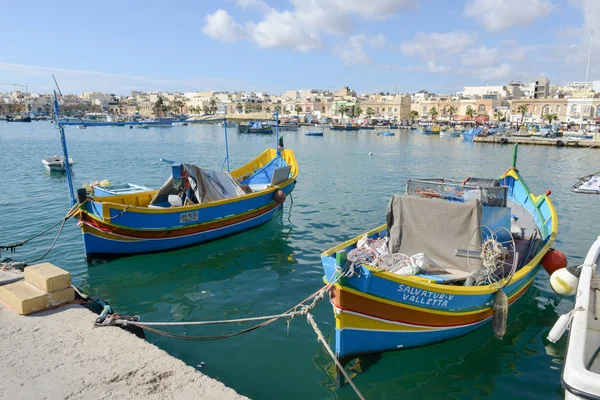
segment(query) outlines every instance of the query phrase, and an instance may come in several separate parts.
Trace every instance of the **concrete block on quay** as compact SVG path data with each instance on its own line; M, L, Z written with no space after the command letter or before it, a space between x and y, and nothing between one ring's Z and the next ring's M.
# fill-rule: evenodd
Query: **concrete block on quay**
M224 400L245 398L216 380L208 377L146 341L126 331L116 327L93 328L93 322L98 316L80 305L72 304L38 313L33 317L19 316L0 302L0 342L2 346L2 367L0 371L0 398L13 400L36 399L151 399L214 399Z
M9 284L0 287L0 299L19 314L23 315L27 315L47 308L50 301L49 295L45 292L25 281L20 281Z
M71 275L66 271L47 262L31 266L25 268L24 271L25 280L33 285L46 292L53 292L68 288L71 286Z
M73 287L69 287L64 289L48 293L49 299L49 306L54 306L67 303L75 300L75 293Z

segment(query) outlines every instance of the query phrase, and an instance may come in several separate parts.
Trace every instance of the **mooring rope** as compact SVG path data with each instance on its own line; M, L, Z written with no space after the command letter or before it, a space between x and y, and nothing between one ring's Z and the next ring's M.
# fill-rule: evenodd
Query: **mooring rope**
M86 199L84 202L75 204L60 221L59 221L43 231L23 241L17 242L11 244L5 245L0 245L0 250L8 250L11 252L15 252L16 247L19 247L45 234L57 226L60 225L56 233L53 241L51 245L47 251L40 257L36 259L24 262L24 263L19 262L18 264L28 264L39 261L45 258L55 246L61 234L67 220L71 218L88 200ZM9 262L7 266L10 266L11 262Z

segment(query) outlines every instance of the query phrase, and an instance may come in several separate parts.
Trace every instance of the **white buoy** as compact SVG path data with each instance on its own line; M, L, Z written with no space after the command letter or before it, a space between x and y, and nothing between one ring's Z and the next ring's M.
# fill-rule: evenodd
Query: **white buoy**
M550 279L550 283L553 290L558 294L562 296L572 296L576 293L577 289L578 281L578 277L568 268L562 268L557 270L551 275Z
M570 311L569 313L561 315L550 331L547 338L550 342L555 343L562 337L568 326L571 320L573 311Z
M369 152L368 155L371 156L372 156L372 152Z

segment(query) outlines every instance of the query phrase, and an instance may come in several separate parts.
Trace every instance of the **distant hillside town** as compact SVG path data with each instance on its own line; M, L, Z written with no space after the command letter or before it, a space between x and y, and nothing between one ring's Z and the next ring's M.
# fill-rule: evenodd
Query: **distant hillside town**
M534 81L527 83L512 81L504 85L467 86L460 92L449 94L436 94L422 90L414 94L378 93L359 95L348 86L336 91L312 89L288 90L279 95L257 92L231 92L205 91L180 93L176 92L148 92L134 91L128 96L97 92L84 92L79 95L70 94L60 97L61 111L68 115L79 115L93 113L102 113L124 118L133 116L148 117L162 116L170 114L201 115L245 114L263 111L268 113L277 111L283 116L297 116L301 118L332 118L336 119L371 118L390 120L414 120L463 121L470 120L478 122L495 121L541 123L548 119L563 123L588 124L600 119L600 81L590 82L571 82L564 86L552 85L547 77L541 77ZM52 113L52 96L48 94L14 91L0 94L0 115L27 113L40 116Z

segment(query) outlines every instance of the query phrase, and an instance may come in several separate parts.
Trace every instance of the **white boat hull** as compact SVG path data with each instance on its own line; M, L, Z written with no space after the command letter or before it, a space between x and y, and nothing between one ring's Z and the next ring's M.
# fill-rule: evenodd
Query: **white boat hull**
M569 331L569 337L562 378L566 399L581 399L600 398L600 334L600 288L594 289L594 278L596 278L596 266L600 261L600 237L598 237L585 258L579 279L574 309L572 313L572 319Z
M66 166L64 162L64 157L60 156L53 157L48 157L41 160L46 170L53 172L62 172L66 171ZM69 164L71 167L74 163L74 160L71 158L69 158Z

